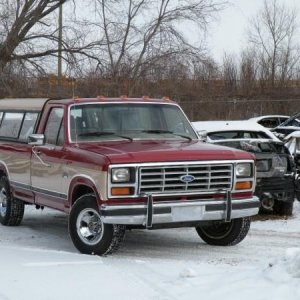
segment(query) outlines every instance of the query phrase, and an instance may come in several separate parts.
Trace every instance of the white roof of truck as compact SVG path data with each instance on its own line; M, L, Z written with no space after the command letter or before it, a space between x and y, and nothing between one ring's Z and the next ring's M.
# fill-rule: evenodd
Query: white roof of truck
M7 98L3 99L0 99L0 110L20 110L41 111L44 105L49 99L50 98Z

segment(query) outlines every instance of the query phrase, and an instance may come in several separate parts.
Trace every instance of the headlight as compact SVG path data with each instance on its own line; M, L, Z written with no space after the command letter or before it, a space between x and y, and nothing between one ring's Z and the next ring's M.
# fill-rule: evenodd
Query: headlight
M259 172L266 172L270 170L271 164L270 160L266 160L268 159L264 160L257 160L256 165L258 173Z
M251 177L252 173L252 165L249 163L241 163L236 165L236 177Z
M112 172L111 174L112 182L118 183L119 182L129 182L130 180L130 172L129 168L113 168L111 172Z
M272 167L276 173L283 174L287 172L288 166L287 158L285 157L281 157L278 155L279 156L274 156L272 160Z

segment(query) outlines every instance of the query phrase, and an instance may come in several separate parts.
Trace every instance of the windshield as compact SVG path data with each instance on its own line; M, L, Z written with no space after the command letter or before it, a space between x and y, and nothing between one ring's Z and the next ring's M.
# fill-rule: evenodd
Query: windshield
M282 142L278 142L272 141L264 142L256 140L249 140L245 141L221 141L216 144L221 145L235 148L250 152L257 153L270 153L285 154L289 154L288 150L284 145Z
M211 140L215 140L232 139L270 139L270 138L266 133L262 132L249 131L245 131L239 130L241 131L224 131L209 133L207 134Z
M175 105L163 104L119 103L111 104L101 103L93 104L83 104L73 105L70 110L70 137L72 142L85 141L110 140L123 139L133 140L134 139L187 139L185 140L198 139L190 124L180 109Z

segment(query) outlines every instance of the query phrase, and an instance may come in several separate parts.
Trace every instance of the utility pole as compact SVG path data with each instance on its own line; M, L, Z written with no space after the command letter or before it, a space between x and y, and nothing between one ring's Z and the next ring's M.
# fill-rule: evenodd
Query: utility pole
M58 76L58 95L56 96L61 97L62 97L62 32L63 22L62 7L62 3L59 7L58 29Z

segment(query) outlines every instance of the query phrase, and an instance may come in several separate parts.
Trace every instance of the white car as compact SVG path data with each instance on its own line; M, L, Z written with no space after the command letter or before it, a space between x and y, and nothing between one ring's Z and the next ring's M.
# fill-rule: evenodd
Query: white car
M276 127L285 121L290 118L290 116L284 115L263 115L265 116L260 116L251 118L248 120L253 121L269 129L271 129Z
M297 113L291 116L291 117L275 128L271 130L280 138L283 139L290 134L295 131L299 131L300 129L300 113Z
M288 149L274 134L264 127L250 120L244 121L216 121L194 122L192 123L199 135L200 139L207 142L239 149L252 153L256 159L256 182L255 195L261 200L261 212L270 212L288 216L292 215L294 198L299 196L300 180L294 176L296 171L293 158ZM290 149L298 143L293 138L290 142Z
M243 121L208 121L192 122L192 123L200 138L209 142L232 139L270 139L276 141L280 141L271 131L253 121L249 120Z

